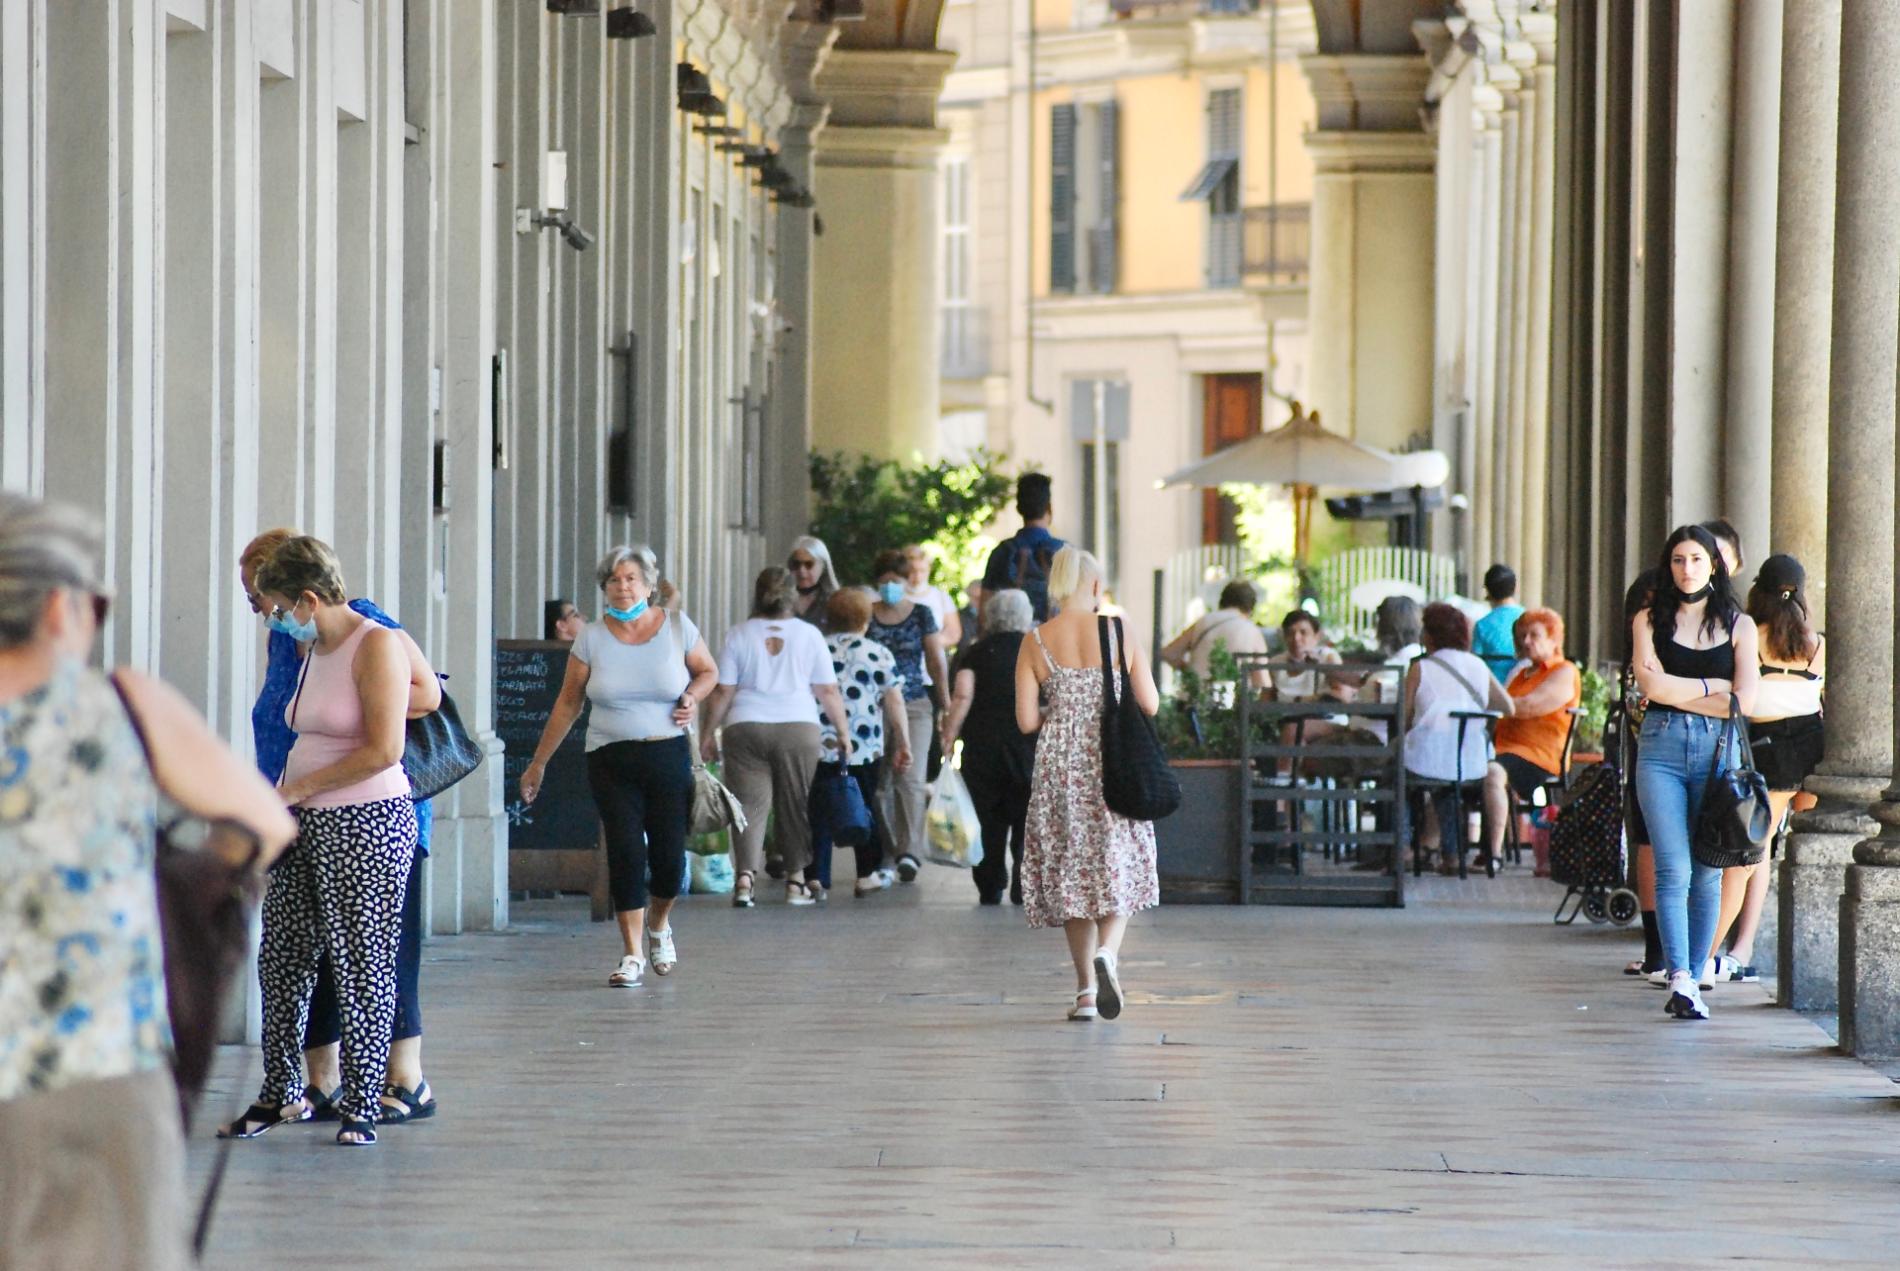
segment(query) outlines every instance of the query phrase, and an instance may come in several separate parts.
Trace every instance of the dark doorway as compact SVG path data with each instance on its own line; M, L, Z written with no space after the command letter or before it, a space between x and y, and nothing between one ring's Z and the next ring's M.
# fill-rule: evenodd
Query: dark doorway
M1261 430L1263 378L1260 373L1222 373L1203 376L1203 453L1209 455L1250 438ZM1239 545L1235 505L1216 490L1210 489L1203 492L1203 546Z

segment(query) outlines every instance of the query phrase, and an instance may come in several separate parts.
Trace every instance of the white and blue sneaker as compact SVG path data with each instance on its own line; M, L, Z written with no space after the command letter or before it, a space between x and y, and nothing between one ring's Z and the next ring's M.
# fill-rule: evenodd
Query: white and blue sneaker
M1686 972L1674 972L1669 981L1670 995L1665 1005L1665 1013L1678 1020L1707 1020L1710 1016L1709 1010L1702 1000L1695 977Z

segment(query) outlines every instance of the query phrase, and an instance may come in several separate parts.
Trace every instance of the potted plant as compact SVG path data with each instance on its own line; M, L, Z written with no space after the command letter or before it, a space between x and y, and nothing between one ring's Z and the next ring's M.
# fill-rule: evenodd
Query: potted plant
M1182 672L1176 696L1164 702L1156 721L1160 737L1182 791L1182 806L1172 815L1156 823L1157 864L1163 900L1167 903L1233 903L1239 901L1240 797L1239 729L1233 695L1239 669L1222 641L1217 641L1210 657L1210 675L1204 678L1192 672Z

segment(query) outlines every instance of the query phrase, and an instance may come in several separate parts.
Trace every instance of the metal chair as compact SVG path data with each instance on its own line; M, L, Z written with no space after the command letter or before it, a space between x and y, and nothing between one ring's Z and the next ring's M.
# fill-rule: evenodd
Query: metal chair
M1484 711L1452 711L1449 716L1457 721L1457 741L1453 782L1412 776L1411 787L1423 794L1450 787L1454 802L1454 826L1440 826L1442 852L1447 840L1454 836L1459 846L1456 853L1458 878L1468 879L1466 825L1464 810L1464 796L1467 788L1476 786L1476 795L1482 807L1483 772L1469 779L1463 773L1463 746L1467 731L1474 721L1481 721L1480 726L1489 730L1501 716L1500 712ZM1413 868L1415 878L1423 874L1423 859L1414 833ZM1496 858L1487 858L1487 875L1494 878L1498 870ZM1414 818L1415 828L1420 818Z

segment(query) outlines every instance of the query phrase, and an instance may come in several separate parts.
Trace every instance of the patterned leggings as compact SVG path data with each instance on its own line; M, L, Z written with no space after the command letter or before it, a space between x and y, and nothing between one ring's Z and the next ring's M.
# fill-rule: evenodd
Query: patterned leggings
M275 1106L301 1097L304 1083L301 1045L321 956L327 952L336 978L341 1021L342 1117L373 1122L379 1114L396 1002L396 958L405 888L418 833L413 804L406 796L341 807L296 809L300 836L272 874L264 902L259 971L263 1000L263 1042L265 1077L258 1102Z

